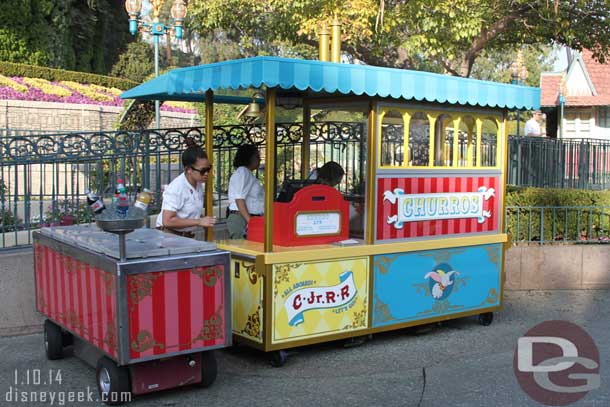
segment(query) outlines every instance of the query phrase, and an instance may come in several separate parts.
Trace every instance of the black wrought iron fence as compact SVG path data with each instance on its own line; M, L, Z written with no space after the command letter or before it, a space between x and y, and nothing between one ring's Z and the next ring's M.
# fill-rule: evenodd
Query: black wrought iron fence
M558 188L605 189L610 187L610 140L592 139L553 139L534 137L519 137L511 136L509 142L508 183L513 185Z
M86 189L92 189L110 200L118 177L123 179L132 200L139 187L146 186L153 192L154 200L151 208L152 212L160 210L162 188L182 171L180 157L186 146L186 138L192 138L203 146L206 138L203 128L148 130L140 132L109 132L38 134L6 132L0 134L0 248L31 244L30 230L47 225L65 225L92 221L86 206ZM329 160L338 161L347 173L340 187L345 193L356 189L363 178L363 163L365 140L363 123L312 123L310 130L310 169ZM264 154L265 128L258 124L214 127L214 212L222 220L226 204L228 181L233 170L232 161L239 146L246 143L258 144ZM276 186L286 178L300 178L303 125L294 123L280 124L276 126L277 142L276 171ZM258 172L262 180L263 171Z
M9 247L31 243L29 231L43 225L66 224L91 221L85 202L85 190L89 188L101 193L109 200L118 177L123 179L132 198L139 187L148 186L154 193L153 211L159 210L162 187L167 184L182 171L180 161L187 136L204 145L205 139L204 128L179 129L147 130L140 132L67 132L51 134L19 130L0 132L0 247ZM560 140L510 136L509 141L508 183L515 185L568 188L602 189L610 186L610 141L589 139ZM362 193L366 155L365 123L324 122L311 124L309 171L329 160L338 161L347 172L339 188L345 193ZM265 128L259 124L214 127L214 212L223 219L229 177L233 171L232 162L238 147L246 142L259 145L264 154ZM287 178L300 178L303 125L298 123L281 123L277 126L276 186ZM394 142L389 136L382 145L381 158L391 164L401 164L405 158L401 149L404 145L398 136ZM416 135L410 139L411 161L427 155L428 137ZM496 155L495 139L482 135L482 161L493 165ZM458 157L466 157L468 145L465 135L459 134ZM452 136L447 134L444 148L454 148ZM512 208L508 216L521 216L521 212ZM453 157L452 149L445 156Z

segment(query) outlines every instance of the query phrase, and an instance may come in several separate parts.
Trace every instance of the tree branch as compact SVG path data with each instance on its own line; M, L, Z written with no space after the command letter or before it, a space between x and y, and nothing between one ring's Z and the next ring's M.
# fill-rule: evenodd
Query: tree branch
M526 16L528 10L528 6L523 6L502 17L502 18L494 23L488 28L483 28L480 36L475 39L472 44L463 57L459 72L459 76L467 77L471 74L472 67L476 58L489 42L496 38L501 34L509 30L509 25Z

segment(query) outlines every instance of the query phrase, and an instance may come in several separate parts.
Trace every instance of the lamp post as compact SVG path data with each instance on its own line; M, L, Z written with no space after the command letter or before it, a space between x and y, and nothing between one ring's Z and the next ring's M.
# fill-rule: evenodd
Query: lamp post
M135 35L139 30L153 35L154 41L155 78L159 75L159 40L160 36L174 34L177 39L181 39L183 35L183 29L182 25L187 13L187 7L184 0L174 0L171 10L171 14L173 19L173 25L165 25L159 21L160 10L165 0L151 0L154 17L152 23L147 23L143 22L140 14L142 7L142 0L125 0L125 8L129 15L129 29L131 34ZM157 99L155 102L155 125L158 130L160 127L160 103Z
M523 58L523 53L519 49L516 60L511 64L511 83L515 85L524 85L529 73L524 63ZM521 135L520 134L520 110L517 110L517 136Z

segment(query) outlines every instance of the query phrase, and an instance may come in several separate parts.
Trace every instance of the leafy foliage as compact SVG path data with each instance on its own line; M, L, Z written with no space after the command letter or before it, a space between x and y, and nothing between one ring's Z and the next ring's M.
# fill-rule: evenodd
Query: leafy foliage
M37 65L42 65L73 70L101 73L107 73L130 38L126 25L128 18L121 0L100 0L90 1L68 0L4 0L0 12L0 20L2 24L0 31L0 60Z
M342 25L343 49L353 58L370 64L450 73L454 75L471 76L475 61L486 51L489 55L518 49L525 45L564 44L576 49L590 48L601 61L610 53L610 8L607 0L510 0L506 1L486 0L413 0L409 1L383 0L304 0L288 2L281 0L261 0L254 2L243 0L191 0L189 7L192 28L204 33L220 30L237 45L242 56L263 54L275 48L277 55L288 52L303 56L317 54L317 32L322 21L330 23L334 12Z
M118 77L125 78L138 83L143 82L145 78L154 72L154 59L153 51L149 45L141 41L136 41L129 44L125 52L120 55L118 62L112 67L111 75Z
M574 241L578 240L589 241L604 238L610 230L610 211L606 208L610 206L610 191L595 191L568 189L529 188L509 187L506 196L506 206L520 207L520 209L508 209L507 225L513 241L564 240ZM572 207L562 209L542 208L544 207ZM599 207L594 209L577 207Z

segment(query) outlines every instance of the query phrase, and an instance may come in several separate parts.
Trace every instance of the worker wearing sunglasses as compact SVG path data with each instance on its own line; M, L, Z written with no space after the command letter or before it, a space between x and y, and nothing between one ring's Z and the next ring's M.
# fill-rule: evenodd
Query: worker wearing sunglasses
M195 237L195 232L203 227L212 227L216 222L215 217L202 217L204 201L204 189L203 185L207 180L212 167L205 152L191 142L191 146L185 150L182 156L182 163L185 171L174 179L164 191L161 212L158 217L156 227L166 232L190 238Z

